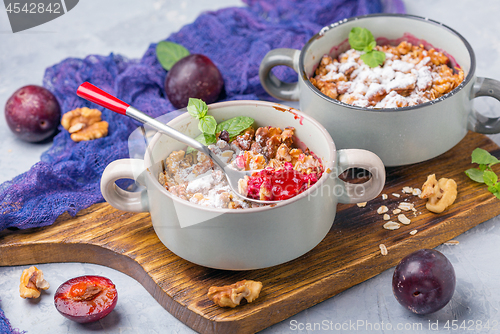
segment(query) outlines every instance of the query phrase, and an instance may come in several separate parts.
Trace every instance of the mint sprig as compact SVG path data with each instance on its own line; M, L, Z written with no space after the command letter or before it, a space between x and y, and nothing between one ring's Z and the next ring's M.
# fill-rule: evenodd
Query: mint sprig
M360 57L363 62L371 68L376 67L383 64L385 60L385 53L380 51L374 50L376 43L375 39L371 32L367 28L355 27L350 30L348 41L351 47L355 50L365 52Z
M242 116L235 117L222 122L218 124L214 117L210 115L207 115L208 107L205 102L200 99L189 98L187 109L187 112L193 117L199 120L198 127L201 132L201 134L194 139L206 146L213 144L217 141L216 133L226 130L229 134L230 139L235 137L251 126L254 122L253 118ZM191 153L194 149L188 146L187 153Z
M209 145L215 143L216 139L215 135L217 127L217 123L214 117L210 115L207 115L208 107L204 101L200 99L189 98L188 102L187 111L191 116L199 120L198 127L202 134L195 139L197 140L205 145Z
M493 194L500 200L500 182L498 182L498 177L494 171L490 168L494 165L500 163L500 160L495 157L485 150L480 148L476 148L472 153L471 158L471 162L479 165L478 168L472 168L465 171L465 174L474 181L480 183L484 183L488 186L488 190Z

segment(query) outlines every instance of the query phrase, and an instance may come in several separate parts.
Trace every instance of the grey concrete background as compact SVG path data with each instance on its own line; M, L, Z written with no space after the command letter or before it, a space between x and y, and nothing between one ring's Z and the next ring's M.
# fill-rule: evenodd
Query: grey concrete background
M391 288L392 268L371 279L266 329L262 333L324 333L328 332L385 333L431 333L439 332L466 333L500 333L500 216L483 223L458 237L459 245L438 247L453 263L457 277L457 286L453 299L445 308L431 315L419 316L409 313L399 305L393 296ZM82 0L74 9L56 20L26 31L12 34L5 11L0 8L0 106L4 106L7 99L16 89L28 84L41 84L45 68L59 62L66 57L83 57L89 54L107 55L111 52L118 53L130 58L140 58L150 43L161 40L184 25L191 22L203 11L244 4L237 0L177 0L152 0L144 1L122 0ZM162 308L139 283L126 275L103 266L76 263L38 265L49 279L51 287L40 299L33 301L20 299L18 291L19 278L24 267L0 267L0 306L15 327L33 333L195 333ZM500 79L500 2L496 0L406 0L407 12L437 20L455 29L471 43L477 58L477 75ZM69 278L89 274L103 275L110 278L116 285L119 292L119 302L113 313L99 322L83 325L67 320L58 313L53 305L53 295L56 288ZM0 182L6 181L27 170L38 161L42 152L49 148L50 144L31 144L20 141L12 135L2 116L0 122ZM475 104L488 115L499 115L499 103L482 97ZM500 135L491 136L500 145ZM444 326L448 321L449 329Z

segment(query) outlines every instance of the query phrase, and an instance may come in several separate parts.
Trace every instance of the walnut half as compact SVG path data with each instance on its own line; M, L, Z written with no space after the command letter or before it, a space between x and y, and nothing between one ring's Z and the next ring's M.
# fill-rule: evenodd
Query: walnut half
M43 276L43 272L35 267L34 265L29 268L24 270L21 276L20 281L20 296L23 298L38 298L41 293L39 289L46 290L50 287L49 283L45 280Z
M249 304L250 303L253 302L259 295L262 288L262 283L260 282L248 280L243 280L235 283L234 284L221 287L210 287L207 295L209 299L219 306L224 307L229 307L233 308L239 305L242 299L245 298Z
M435 174L431 174L433 175L429 175L426 181L422 187L422 192L420 196L423 199L428 198L428 202L426 204L426 208L430 211L435 213L439 213L443 212L446 208L453 204L457 196L457 186L456 182L452 179L442 178L438 181L435 176Z
M79 108L68 112L63 115L61 120L61 124L71 135L71 139L76 142L82 141L86 141L104 137L108 134L108 123L101 120L101 112L96 109L85 108Z

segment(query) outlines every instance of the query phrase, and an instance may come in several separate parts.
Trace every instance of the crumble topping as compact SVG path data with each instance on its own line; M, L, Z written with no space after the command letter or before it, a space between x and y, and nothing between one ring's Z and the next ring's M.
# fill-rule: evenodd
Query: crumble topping
M256 170L251 176L240 179L239 184L239 192L247 197L264 200L284 200L292 197L304 191L318 181L324 171L320 160L311 152L307 148L303 150L294 145L293 136L295 129L291 127L283 129L268 126L256 129L250 128L229 142L218 136L216 144L208 146L218 157L240 170ZM163 170L158 177L159 182L171 193L176 196L193 203L208 207L232 209L258 207L263 205L244 200L232 191L222 171L203 153L196 151L187 154L184 150L171 152L163 163Z
M324 55L314 75L309 81L324 94L332 98L355 106L373 108L392 108L412 106L430 101L450 92L460 84L464 78L463 70L455 67L455 72L448 66L449 60L444 54L433 49L427 50L421 45L417 46L404 41L397 46L377 46L373 49L386 53L386 60L382 66L370 68L359 58L364 52L351 49L339 55L338 59L332 59L329 55Z

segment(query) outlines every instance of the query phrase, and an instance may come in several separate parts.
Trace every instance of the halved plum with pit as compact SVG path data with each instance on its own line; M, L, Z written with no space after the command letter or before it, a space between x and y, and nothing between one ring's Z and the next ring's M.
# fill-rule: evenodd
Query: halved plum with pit
M117 303L117 291L113 282L106 277L89 275L87 276L82 276L71 279L60 285L55 294L54 301L56 308L62 315L71 320L81 323L93 322L101 319L108 315L113 310Z

